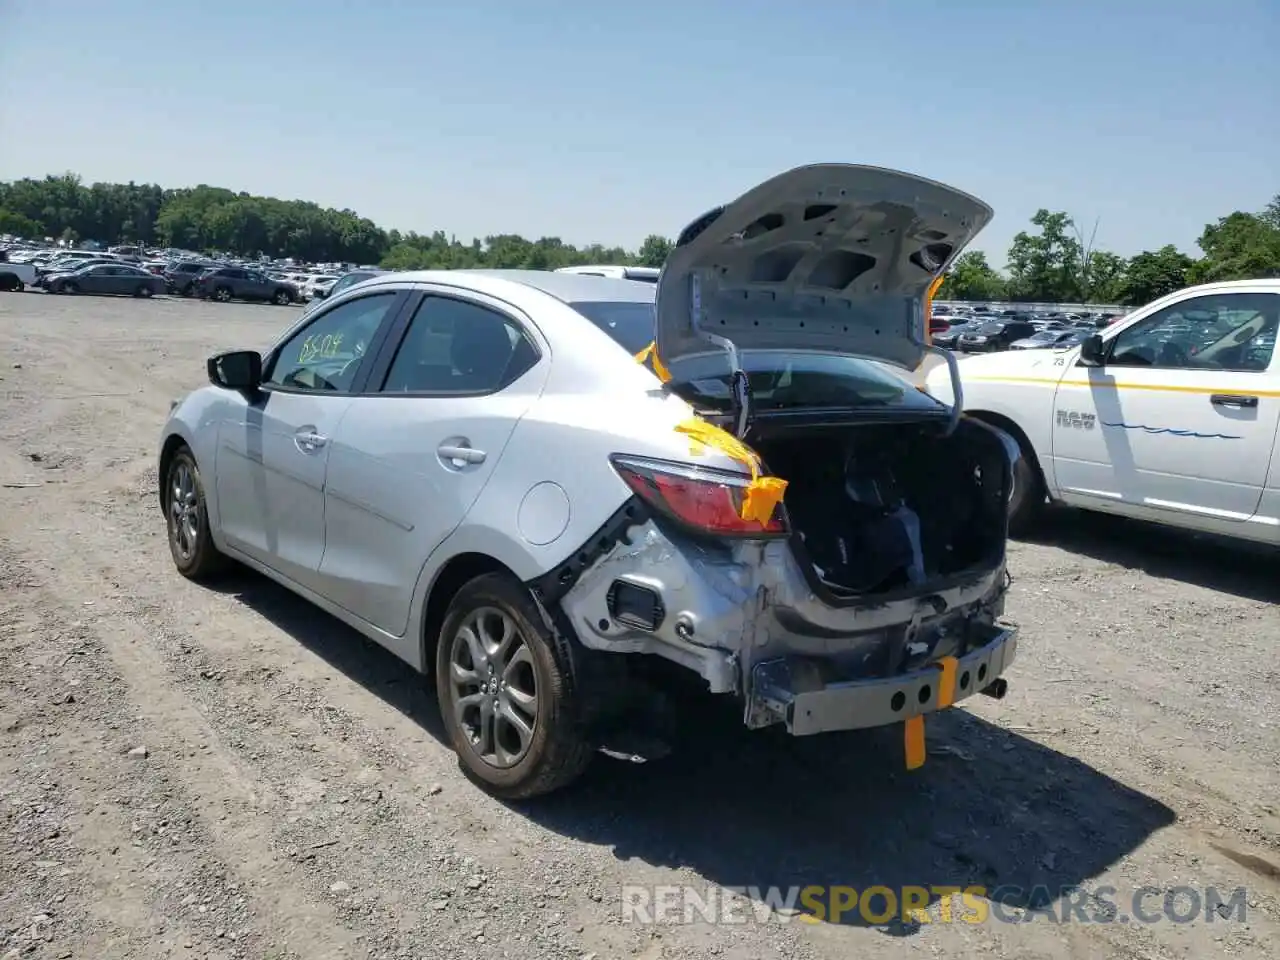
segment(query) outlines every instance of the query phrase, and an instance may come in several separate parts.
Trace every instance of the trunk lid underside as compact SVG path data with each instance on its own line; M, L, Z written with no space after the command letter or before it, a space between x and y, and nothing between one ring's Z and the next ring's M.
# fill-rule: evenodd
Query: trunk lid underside
M993 212L984 202L949 186L894 170L847 164L819 164L796 168L762 183L729 204L709 212L683 231L660 276L657 294L657 349L662 361L678 381L682 361L707 354L756 350L817 352L875 359L909 370L918 367L928 347L924 304L929 285L989 222Z

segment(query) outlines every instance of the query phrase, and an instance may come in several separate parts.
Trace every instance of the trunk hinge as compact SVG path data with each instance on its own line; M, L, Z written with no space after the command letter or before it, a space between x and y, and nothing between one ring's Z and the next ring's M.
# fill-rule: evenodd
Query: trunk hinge
M963 412L963 393L958 362L952 352L943 348L931 344L926 347L927 352L935 354L942 357L947 365L953 393L953 403L950 418L944 436L950 436L956 429Z
M742 368L736 345L729 339L702 329L701 322L702 311L700 278L695 274L690 279L690 319L693 330L704 339L724 350L728 357L730 365L731 416L734 434L739 440L745 437L751 418L751 391L747 375Z

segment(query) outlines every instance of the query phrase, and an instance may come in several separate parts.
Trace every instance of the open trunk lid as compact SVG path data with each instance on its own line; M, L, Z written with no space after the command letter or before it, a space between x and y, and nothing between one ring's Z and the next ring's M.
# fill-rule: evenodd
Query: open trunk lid
M946 185L890 169L848 164L818 164L799 167L769 179L732 202L707 213L682 231L657 284L657 356L678 382L683 361L716 352L726 354L731 370L739 369L736 350L804 351L874 359L910 370L918 367L928 349L925 299L932 283L994 215L986 203Z

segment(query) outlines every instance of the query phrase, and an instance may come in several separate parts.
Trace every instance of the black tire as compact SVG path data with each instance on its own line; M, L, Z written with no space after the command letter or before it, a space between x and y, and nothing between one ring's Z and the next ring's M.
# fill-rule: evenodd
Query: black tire
M76 294L80 291L76 283L67 281L60 284L58 288L58 293L72 294Z
M0 291L7 292L21 292L24 286L22 281L16 275L7 273L0 276Z
M171 556L180 574L191 580L204 580L224 571L229 564L228 558L217 549L210 534L204 488L199 470L193 455L188 447L183 446L174 455L168 466L165 479L163 504ZM190 544L189 550L179 534L180 526L187 519L193 520L194 536L190 536L192 527L186 527L184 531ZM175 501L186 488L190 491L183 511L175 507ZM189 488L183 477L184 470L188 472L190 483Z
M578 726L575 700L569 678L570 667L564 660L554 636L549 632L527 589L509 574L496 573L479 576L463 586L453 598L442 625L436 649L436 688L443 722L464 772L492 795L505 800L525 799L553 792L568 785L582 774L595 753ZM511 766L497 766L481 756L455 710L457 695L450 668L456 645L465 643L458 638L460 627L483 610L493 610L510 619L518 638L528 650L537 708L529 744L522 757ZM494 690L495 702L502 693Z
M144 284L139 286L134 295L141 298L149 298L153 296L155 292L152 286L148 284Z
M215 301L226 303L232 299L232 291L229 287L223 286L219 286L213 292L212 297Z
M1014 465L1013 490L1010 497L1008 525L1010 536L1021 537L1034 532L1042 520L1046 504L1046 491L1042 475L1034 453L1028 450L1026 443L1018 439L1021 454Z
M274 303L281 306L288 305L292 302L292 297L287 289L280 288L272 297Z

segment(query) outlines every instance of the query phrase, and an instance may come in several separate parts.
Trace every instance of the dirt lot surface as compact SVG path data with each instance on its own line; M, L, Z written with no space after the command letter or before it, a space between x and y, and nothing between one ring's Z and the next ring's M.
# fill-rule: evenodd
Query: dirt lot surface
M292 308L76 298L29 293L0 298L0 958L599 958L808 958L980 956L1018 959L1280 957L1280 564L1275 557L1087 515L1062 513L1041 542L1013 544L1011 616L1023 633L1006 700L978 699L929 722L930 762L917 773L902 772L898 731L793 742L708 719L670 760L641 766L600 759L578 789L515 807L493 801L463 778L442 738L433 697L400 662L262 578L244 572L216 591L187 583L172 570L156 500L155 454L169 399L202 382L204 358L219 347L264 345L297 314ZM926 921L870 923L857 909L811 923L783 910L762 923L750 908L731 914L738 922L622 923L623 885L717 887L983 885L1001 909L982 923L942 922L947 901L934 896ZM1058 890L1078 884L1081 913L1062 923ZM1247 899L1213 909L1206 886L1226 900L1241 886ZM1132 894L1153 887L1142 903L1150 924L1133 918Z

